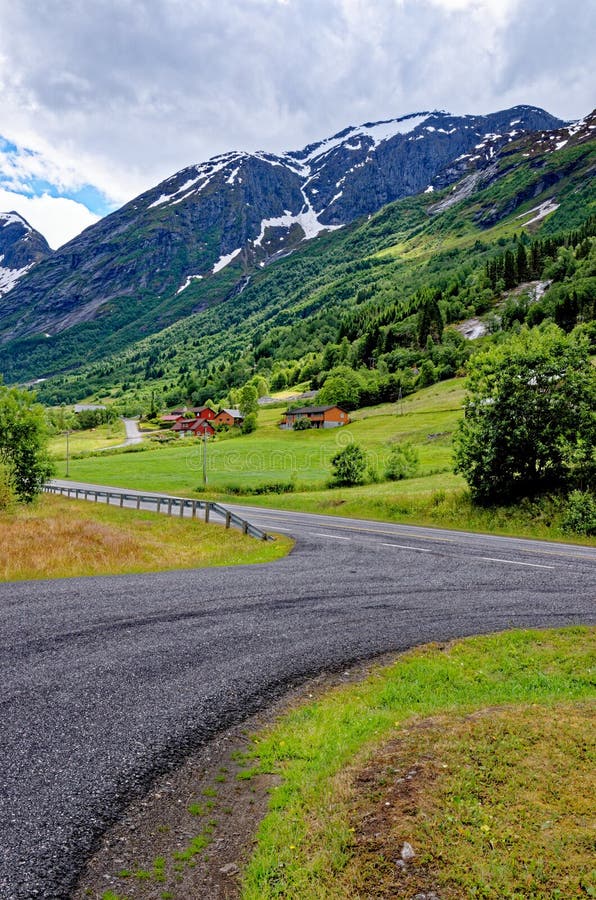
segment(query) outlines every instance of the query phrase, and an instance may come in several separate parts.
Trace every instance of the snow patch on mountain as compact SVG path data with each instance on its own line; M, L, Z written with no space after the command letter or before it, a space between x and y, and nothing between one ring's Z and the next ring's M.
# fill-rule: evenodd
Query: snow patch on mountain
M31 264L20 269L13 269L0 266L0 296L4 295L14 288L17 283L27 272L31 268ZM0 257L0 263L4 258L4 256Z
M189 287L193 280L202 280L203 276L199 274L194 274L187 276L186 280L184 284L180 286L176 292L177 295Z
M219 260L215 263L212 270L212 274L215 274L220 271L232 262L241 252L241 247L229 254L220 256Z
M305 239L309 240L315 237L323 231L335 230L344 226L334 226L322 224L306 193L305 188L301 188L301 192L304 200L304 205L300 213L293 214L285 209L283 216L267 218L261 221L261 228L259 236L254 241L254 246L261 247L267 228L290 228L297 223L303 230ZM333 198L332 203L342 194L340 193Z
M32 230L31 226L18 214L14 212L10 212L8 213L0 213L0 227L5 227L14 224L20 224L26 231L31 232Z
M520 219L526 216L536 213L532 218L522 223L522 228L539 221L551 213L556 211L559 207L560 204L555 203L551 197L538 206L516 217Z
M303 166L319 160L338 147L354 152L362 149L362 140L368 138L373 143L369 150L376 150L380 144L398 135L406 135L413 131L427 120L431 114L426 112L413 114L395 119L387 120L376 123L367 123L363 125L349 128L329 138L305 148L304 152L288 154L292 158L299 160Z

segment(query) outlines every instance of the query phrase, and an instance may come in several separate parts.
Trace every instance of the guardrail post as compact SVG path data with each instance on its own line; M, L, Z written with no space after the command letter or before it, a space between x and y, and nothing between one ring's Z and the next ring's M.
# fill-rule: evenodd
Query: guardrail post
M244 535L247 535L248 533L248 522L245 520L243 520L242 525L242 531Z
M209 523L210 505L209 501L208 500L205 504L205 515L204 519L205 523Z
M156 511L159 513L161 509L161 498L158 497L157 500L157 507Z
M196 518L196 514L197 506L196 501L193 500L192 503L192 518L194 519Z
M186 501L182 500L180 502L180 517L183 517L184 515L185 502Z
M169 500L168 498L167 511L167 515L170 516L171 516L172 510L172 502L171 497Z
M121 508L124 506L124 494L120 494L120 504L119 504Z
M140 508L141 500L141 496L139 495L137 496L136 509L139 510Z
M225 525L226 529L229 529L231 525L231 513L228 511L226 511L225 518Z

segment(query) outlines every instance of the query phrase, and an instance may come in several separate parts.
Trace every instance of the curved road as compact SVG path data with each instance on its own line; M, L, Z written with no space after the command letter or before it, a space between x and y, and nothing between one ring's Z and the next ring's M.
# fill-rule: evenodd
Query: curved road
M67 898L82 863L101 833L131 797L145 789L154 774L164 770L221 728L268 704L275 695L312 673L428 641L516 627L595 623L596 551L586 548L244 507L236 507L255 524L297 536L296 548L288 558L272 565L173 572L149 575L0 584L1 633L0 822L0 899Z

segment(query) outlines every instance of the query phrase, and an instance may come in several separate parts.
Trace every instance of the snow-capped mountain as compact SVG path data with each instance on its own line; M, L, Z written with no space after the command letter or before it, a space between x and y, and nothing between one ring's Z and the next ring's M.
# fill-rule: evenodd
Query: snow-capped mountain
M26 220L16 212L0 213L0 296L14 288L20 279L37 263L49 256L52 252L44 237L32 228Z
M486 167L502 148L528 132L551 131L565 124L546 112L528 105L483 116L453 116L445 112L428 111L349 128L303 149L280 154L231 152L184 169L91 227L32 270L0 300L0 332L4 341L30 335L55 335L72 326L117 312L118 327L132 327L142 319L145 333L158 330L207 303L219 302L240 289L252 270L265 265L325 231L344 226L397 199L447 186L459 180L465 173ZM223 273L207 301L194 299L192 285L213 277Z

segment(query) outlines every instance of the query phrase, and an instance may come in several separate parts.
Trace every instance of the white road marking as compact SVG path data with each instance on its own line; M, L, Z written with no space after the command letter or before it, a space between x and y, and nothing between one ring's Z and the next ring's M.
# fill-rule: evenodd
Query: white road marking
M509 564L512 565L526 566L539 568L546 569L554 569L556 566L548 565L536 564L518 561L497 558L485 557L476 557L476 558L487 561L491 561Z
M334 539L336 540L349 541L352 539L344 536L340 536L324 533L310 532L311 535Z
M426 552L428 553L433 552L429 549L416 547L405 545L401 545L394 543L387 543L381 542L381 546L389 547L393 547L401 549L410 550L418 552Z

